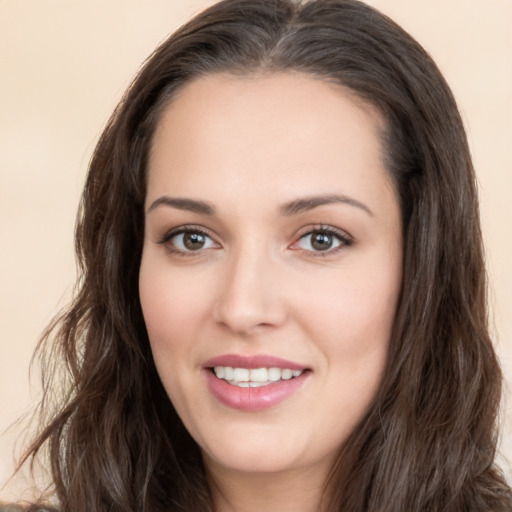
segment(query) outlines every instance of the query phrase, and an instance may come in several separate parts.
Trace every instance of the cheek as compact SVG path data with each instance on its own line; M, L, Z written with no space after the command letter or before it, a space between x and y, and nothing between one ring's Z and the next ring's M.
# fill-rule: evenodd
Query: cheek
M338 384L330 388L337 394L341 388L347 390L345 397L354 409L363 408L370 402L379 384L386 363L390 338L392 333L401 284L400 260L396 258L390 266L372 265L367 261L360 268L354 265L346 272L342 271L339 276L332 276L329 282L322 283L317 276L316 287L309 287L308 300L303 304L304 312L299 316L304 320L303 329L308 331L309 337L314 340L324 356L325 363L329 368L329 374Z
M142 258L139 279L139 289L141 305L155 365L163 385L170 399L182 418L188 418L195 405L196 397L187 390L194 389L194 380L200 371L197 355L198 345L196 341L208 308L208 299L207 294L199 292L194 284L199 284L190 281L190 276L186 277L186 272L173 272L166 263L158 258ZM186 368L194 368L194 372L186 372Z
M389 343L393 328L398 294L398 284L385 278L372 280L371 286L365 286L363 278L352 281L345 279L345 286L331 293L328 301L319 297L312 309L311 317L315 319L315 325L310 324L310 332L315 332L318 347L324 356L327 380L325 401L329 404L329 409L342 412L345 423L345 436L355 427L371 403L378 391L388 356Z
M180 345L188 344L194 332L201 324L205 317L209 302L209 298L204 289L198 290L196 285L197 281L188 279L186 273L173 272L164 264L143 258L140 271L139 282L140 301L151 345L154 351L168 350L167 351L179 350Z
M384 340L388 340L393 326L399 293L400 281L392 275L374 276L363 273L358 276L354 273L348 276L333 279L324 287L317 281L317 287L308 292L307 301L303 306L309 311L308 315L301 316L308 319L311 329L320 334L322 339L336 340L336 346L352 345L355 340L359 338L359 343L353 348L364 350L364 347Z

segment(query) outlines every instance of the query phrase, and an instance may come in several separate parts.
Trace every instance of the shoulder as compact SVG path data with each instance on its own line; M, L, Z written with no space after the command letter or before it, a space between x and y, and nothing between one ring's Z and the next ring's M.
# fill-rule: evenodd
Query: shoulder
M29 504L25 505L10 503L0 502L0 512L59 512L56 508L44 506L29 505Z
M4 503L5 502L0 502L0 512L19 512L25 510L24 508L19 505Z

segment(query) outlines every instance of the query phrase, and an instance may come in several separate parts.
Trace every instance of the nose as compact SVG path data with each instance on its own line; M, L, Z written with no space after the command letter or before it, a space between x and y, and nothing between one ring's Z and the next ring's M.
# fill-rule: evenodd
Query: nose
M226 266L220 277L221 282L217 302L214 308L214 320L234 333L243 336L249 336L264 329L274 328L284 324L287 314L285 301L282 296L281 280L277 262L273 261L271 257L258 251L247 250L242 254L234 255L226 262Z

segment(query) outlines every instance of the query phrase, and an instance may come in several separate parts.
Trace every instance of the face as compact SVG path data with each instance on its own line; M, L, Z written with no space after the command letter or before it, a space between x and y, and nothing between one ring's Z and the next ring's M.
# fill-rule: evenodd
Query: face
M154 359L164 387L183 422L201 448L208 468L241 472L275 472L317 469L327 473L340 447L366 411L380 384L401 286L401 221L397 196L385 167L378 133L382 125L379 115L342 89L305 75L285 73L245 78L217 75L200 78L185 86L164 112L155 134L149 163L144 246L140 272L140 298Z

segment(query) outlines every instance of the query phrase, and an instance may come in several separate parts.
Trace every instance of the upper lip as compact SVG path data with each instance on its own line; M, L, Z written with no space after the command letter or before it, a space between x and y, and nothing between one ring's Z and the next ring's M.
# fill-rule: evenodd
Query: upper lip
M303 370L307 369L304 365L291 361L265 354L248 356L237 354L226 354L211 358L203 364L205 368L211 368L218 366L253 369L260 368L270 368L275 367L283 369L299 370Z

